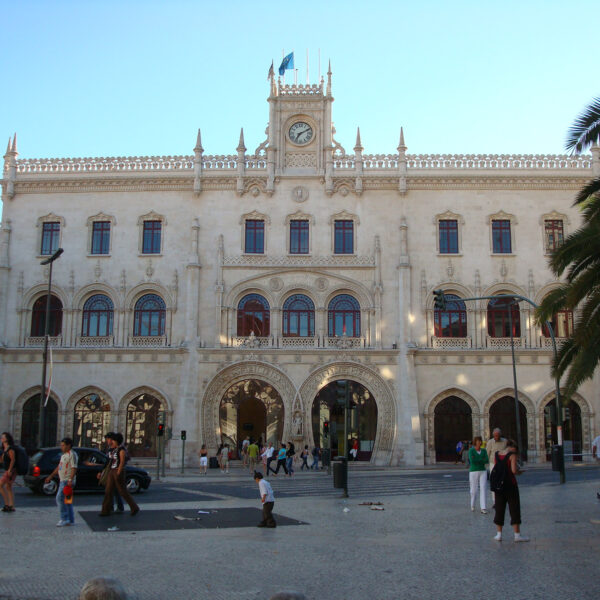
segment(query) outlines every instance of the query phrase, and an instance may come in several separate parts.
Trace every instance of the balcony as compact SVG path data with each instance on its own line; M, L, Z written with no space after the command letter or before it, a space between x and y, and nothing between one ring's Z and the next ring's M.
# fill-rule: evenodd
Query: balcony
M28 347L44 347L44 342L45 336L31 336L26 338L26 343L24 344ZM62 336L50 336L49 338L48 345L51 347L58 347L62 346Z
M438 349L468 349L472 347L472 339L469 337L438 337L432 336L432 347Z
M82 347L109 347L113 346L114 339L113 336L78 336L77 338L76 345Z
M503 350L511 348L511 337L493 337L487 336L487 347L491 349L501 349ZM513 337L514 348L521 348L525 347L525 340L520 337Z
M317 336L299 337L282 337L271 336L259 337L252 334L249 336L234 336L229 339L227 346L235 348L246 349L266 348L285 349L300 348L309 349L313 348L328 349L355 349L368 348L365 337L348 337L344 336L324 337Z
M128 340L128 345L131 347L141 347L145 348L160 347L165 347L167 344L167 336L130 336Z

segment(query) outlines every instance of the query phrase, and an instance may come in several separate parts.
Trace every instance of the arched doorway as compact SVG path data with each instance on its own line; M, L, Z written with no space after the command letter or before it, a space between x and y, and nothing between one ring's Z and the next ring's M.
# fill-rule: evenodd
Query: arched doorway
M260 380L248 379L237 382L229 387L221 400L219 408L219 416L221 435L221 443L229 445L234 457L238 457L242 442L247 437L254 441L262 443L271 442L275 445L282 440L284 417L284 406L279 392L272 386Z
M336 380L323 387L317 394L312 404L312 421L313 435L315 444L322 448L327 448L331 443L331 458L339 455L348 457L354 440L358 440L358 449L357 460L370 461L375 444L376 437L378 412L376 402L370 391L360 383L350 380ZM346 400L349 408L348 413L347 435L344 439L344 419ZM329 429L329 436L325 436L325 422Z
M33 454L38 447L36 443L39 425L40 399L40 395L38 394L28 399L23 406L21 429L21 444L26 450L28 454ZM47 402L45 414L44 429L41 444L42 447L49 446L56 446L57 442L58 408L56 402L50 397Z
M85 396L78 401L74 408L73 425L73 438L74 446L102 448L104 444L104 435L109 431L110 423L110 404L107 402L103 402L98 394L93 393Z
M581 409L578 403L571 399L568 406L568 417L562 424L563 440L565 460L582 461L583 441ZM552 424L544 410L544 439L546 456L546 460L551 461L551 446L558 443L557 430L556 425ZM555 399L553 398L546 403L545 408L555 406Z
M520 421L521 439L517 440L515 400L512 396L503 396L494 402L490 408L489 413L489 421L490 433L496 428L500 428L502 432L502 437L515 440L519 447L520 455L523 460L527 460L527 444L528 436L526 410L525 406L519 400L519 413Z
M156 457L158 453L157 446L157 428L159 420L159 413L161 410L161 404L160 400L148 393L142 393L129 402L127 407L126 428L126 433L125 440L128 447L129 454L133 457Z
M472 437L472 410L468 403L464 400L456 396L449 396L436 405L434 412L434 434L436 458L436 462L455 461L456 457L456 446L459 441L471 441Z

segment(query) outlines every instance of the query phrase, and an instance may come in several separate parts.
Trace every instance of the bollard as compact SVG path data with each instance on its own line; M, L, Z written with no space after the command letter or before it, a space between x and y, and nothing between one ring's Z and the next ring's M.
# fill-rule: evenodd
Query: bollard
M339 489L344 489L342 497L347 498L348 496L348 469L347 458L338 455L333 461L333 487Z

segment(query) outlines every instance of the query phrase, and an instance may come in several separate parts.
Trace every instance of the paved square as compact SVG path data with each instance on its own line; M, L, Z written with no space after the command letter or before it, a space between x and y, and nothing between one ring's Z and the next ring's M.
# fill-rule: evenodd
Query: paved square
M255 527L262 519L262 509L249 507L229 508L216 508L212 508L157 510L144 510L132 518L128 512L114 514L108 517L100 517L97 511L80 511L79 513L93 532L103 532L110 531L112 527L117 527L118 531L127 532L158 531L193 529L209 529ZM307 523L273 513L278 526L301 525Z

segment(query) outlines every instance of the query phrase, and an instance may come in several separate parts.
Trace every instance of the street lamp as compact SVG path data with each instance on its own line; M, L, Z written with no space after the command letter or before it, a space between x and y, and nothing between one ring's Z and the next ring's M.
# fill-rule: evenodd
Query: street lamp
M48 356L49 324L51 294L52 272L53 262L60 257L64 250L60 247L51 256L40 263L43 266L50 265L49 269L48 288L45 315L42 375L40 397L39 421L38 438L38 448L43 447L45 442L44 436L45 420L45 409L44 394L46 386L47 356Z
M512 361L514 395L516 419L516 428L517 444L521 451L526 448L526 445L521 446L521 431L519 401L517 381L516 362L515 358L514 337L512 313L514 307L518 304L518 298L514 298L507 303L508 307L508 311L510 335L510 341Z

